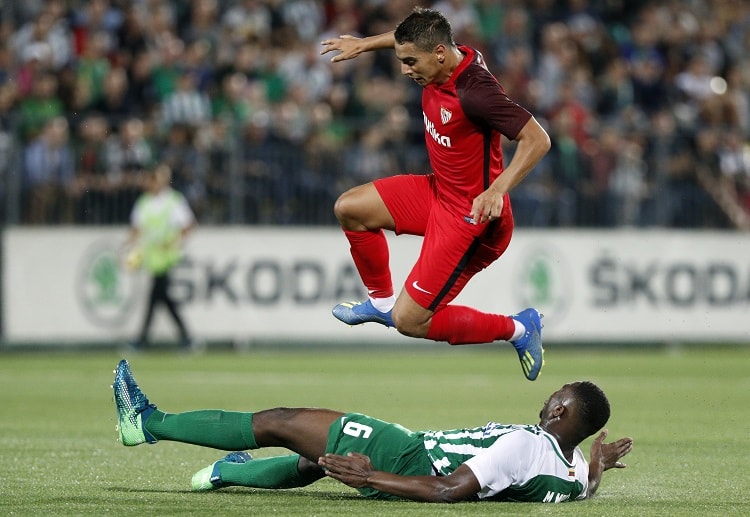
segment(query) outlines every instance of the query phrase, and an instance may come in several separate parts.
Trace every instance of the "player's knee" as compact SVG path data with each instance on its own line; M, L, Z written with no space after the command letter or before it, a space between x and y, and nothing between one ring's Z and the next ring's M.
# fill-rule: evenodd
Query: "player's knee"
M399 333L408 337L421 338L426 336L428 327L422 322L417 321L395 310L392 313L392 318L394 326Z
M334 215L342 226L347 227L347 224L355 220L357 205L352 198L349 190L340 195L337 199L334 205Z

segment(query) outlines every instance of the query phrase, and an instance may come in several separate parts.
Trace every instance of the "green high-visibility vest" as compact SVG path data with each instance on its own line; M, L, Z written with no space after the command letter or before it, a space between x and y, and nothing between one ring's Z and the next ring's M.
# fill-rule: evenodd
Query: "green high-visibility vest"
M181 203L181 194L173 190L169 195L166 203L154 204L154 196L149 193L143 194L136 203L136 209L142 214L141 239L143 254L143 266L150 272L154 274L160 274L169 270L182 259L182 251L180 242L182 229L173 223L173 213Z

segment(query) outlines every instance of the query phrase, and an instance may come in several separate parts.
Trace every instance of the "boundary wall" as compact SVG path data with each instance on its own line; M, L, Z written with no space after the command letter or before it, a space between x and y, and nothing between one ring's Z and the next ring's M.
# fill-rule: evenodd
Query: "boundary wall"
M484 310L512 314L528 306L538 307L544 314L546 343L750 343L750 237L736 232L533 230L519 227L505 256L472 280L456 302ZM185 259L175 272L174 293L182 301L184 318L198 339L249 342L256 340L312 341L338 343L376 342L421 343L374 324L349 328L331 317L330 308L339 301L365 298L365 291L352 264L345 238L337 228L283 227L199 227L186 243ZM143 315L149 279L141 272L126 271L119 250L128 230L123 227L82 228L78 227L12 228L2 232L2 341L16 345L43 343L57 345L128 341L135 335ZM400 287L419 251L420 238L388 234L394 282ZM160 310L155 319L154 338L173 339L172 325Z

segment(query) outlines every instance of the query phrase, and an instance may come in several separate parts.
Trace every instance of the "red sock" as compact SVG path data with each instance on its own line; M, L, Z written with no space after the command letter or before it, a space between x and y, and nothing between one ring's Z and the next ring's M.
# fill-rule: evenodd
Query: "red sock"
M446 341L453 345L488 343L497 340L508 340L514 333L515 325L512 319L508 316L484 313L470 307L455 305L449 305L434 314L426 338L437 341Z
M389 252L388 245L383 229L376 231L355 231L343 230L350 244L350 250L353 260L363 282L368 291L370 297L377 298L386 298L394 294L389 263Z

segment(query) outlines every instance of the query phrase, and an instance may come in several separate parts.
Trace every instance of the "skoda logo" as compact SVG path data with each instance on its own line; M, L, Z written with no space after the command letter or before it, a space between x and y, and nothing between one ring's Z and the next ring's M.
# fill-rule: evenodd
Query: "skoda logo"
M117 250L117 243L101 241L94 244L83 255L76 278L76 288L77 300L87 319L97 326L109 328L118 327L126 323L131 314L142 289L140 276L128 273L122 268Z
M572 287L571 270L560 260L561 254L548 249L535 248L524 251L524 258L519 261L521 270L515 276L517 284L516 291L521 299L522 305L535 307L542 313L556 317L561 316L567 305L566 301L573 296Z

